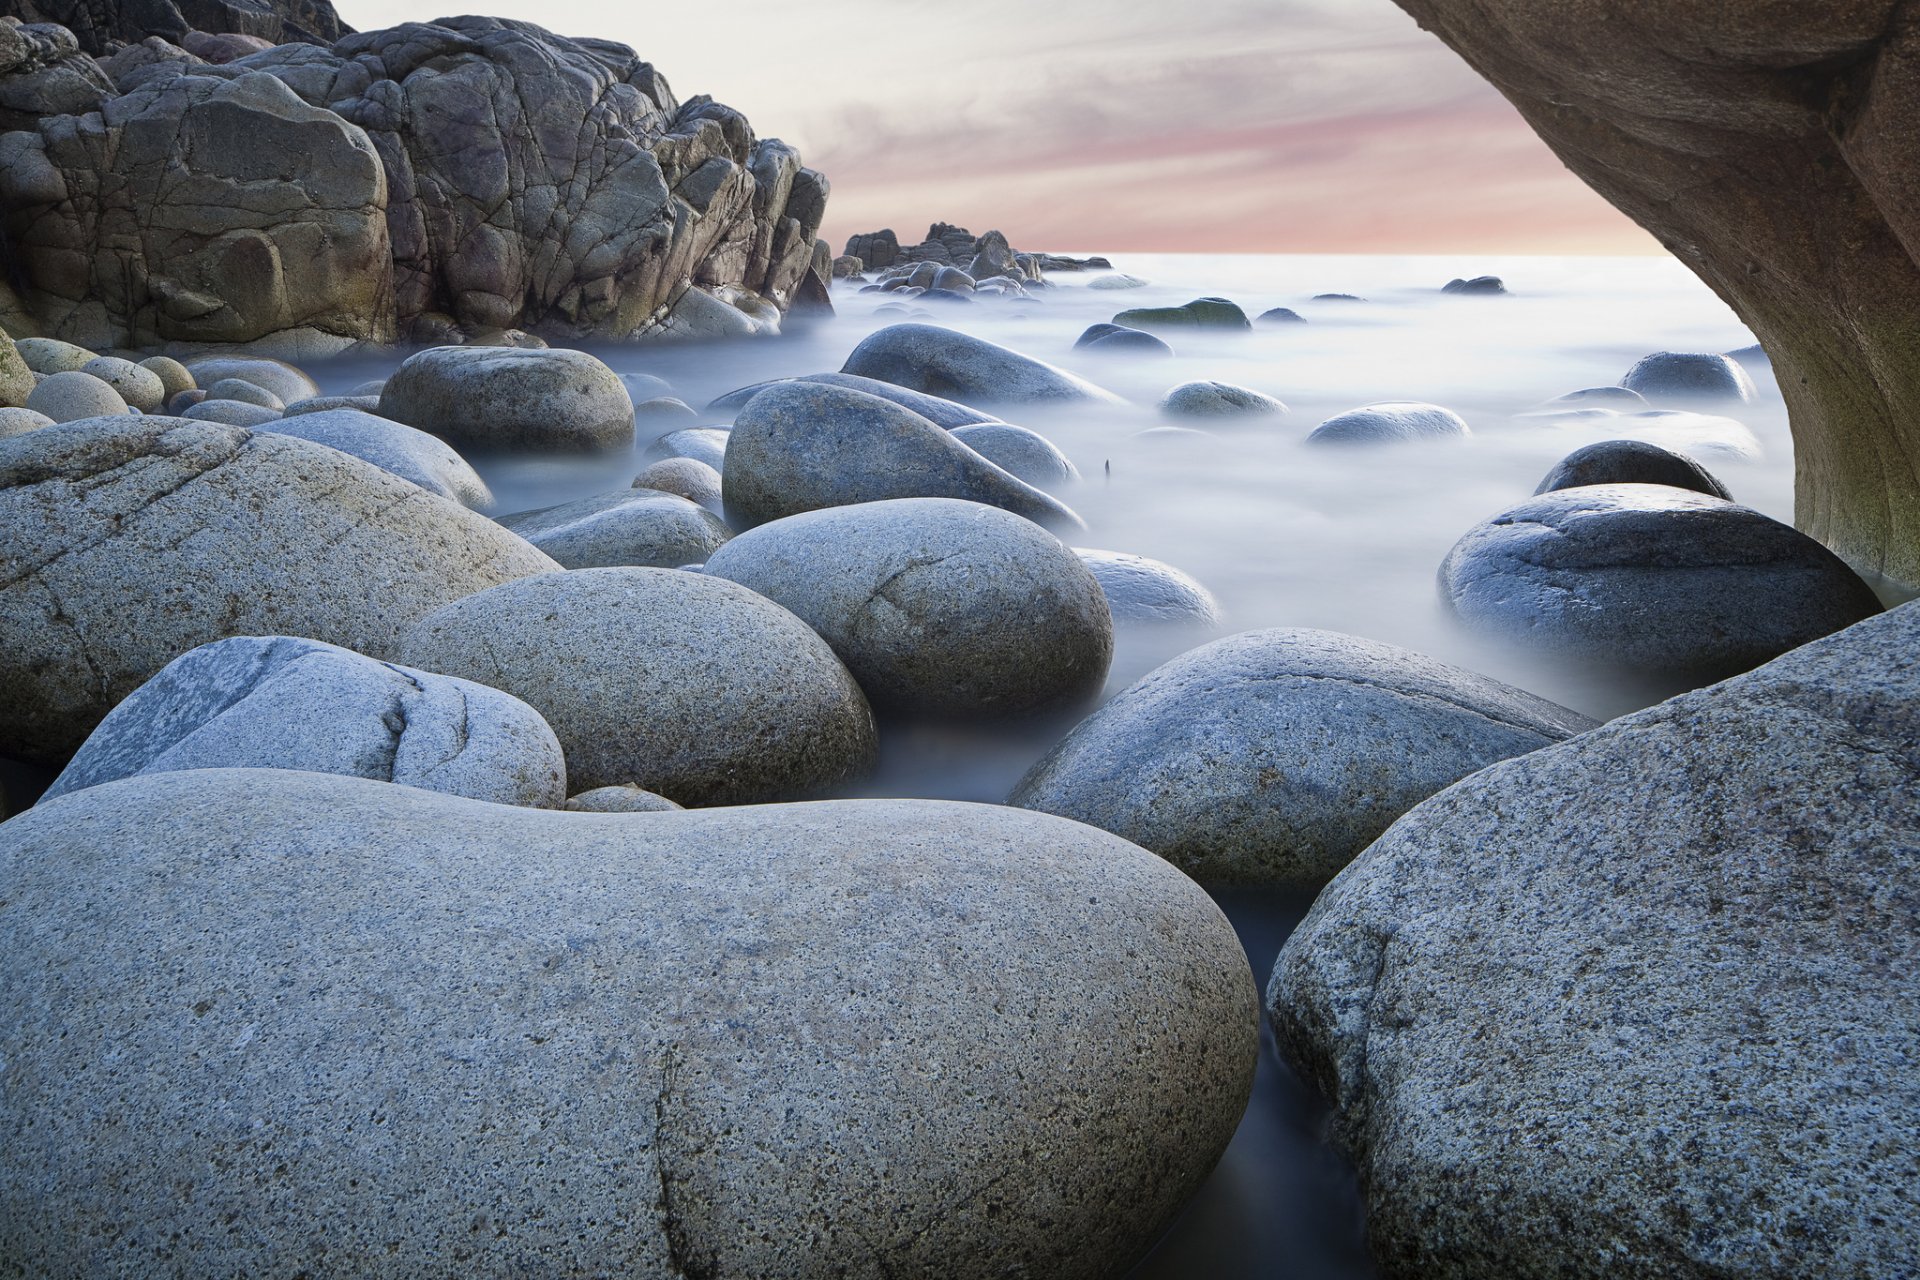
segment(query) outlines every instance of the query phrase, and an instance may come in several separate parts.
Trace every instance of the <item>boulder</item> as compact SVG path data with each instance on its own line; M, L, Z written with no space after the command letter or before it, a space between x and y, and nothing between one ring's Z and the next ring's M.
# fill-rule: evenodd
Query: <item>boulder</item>
M34 372L22 357L12 338L0 329L0 409L23 407L37 385Z
M1101 587L1115 624L1172 624L1202 626L1218 625L1222 617L1217 601L1201 583L1182 571L1160 561L1128 553L1086 548L1073 549Z
M1142 330L1109 323L1100 323L1088 327L1075 343L1075 349L1107 354L1170 356L1174 354L1173 348L1160 338Z
M646 488L632 488L500 518L500 524L525 538L567 569L631 566L670 568L704 561L731 536L727 526L711 512L686 497Z
M381 414L441 437L455 446L494 450L597 450L628 446L634 438L634 406L618 376L594 356L574 350L436 347L410 355L386 381L380 394Z
M94 59L82 52L73 32L51 22L33 21L29 13L29 22L0 21L0 130L33 130L42 119L95 112L116 92L112 83Z
M235 634L303 635L380 657L393 656L401 631L431 609L486 587L557 567L522 539L361 460L311 442L225 426L149 416L84 420L0 441L0 683L0 754L53 763L69 755L109 710L181 652Z
M284 636L232 638L200 646L175 659L112 709L45 794L46 799L136 775L193 769L256 768L300 770L368 778L504 804L554 807L566 798L566 772L559 742L538 712L513 697L468 681L385 663L334 645Z
M698 421L699 415L691 406L675 397L663 396L634 403L633 414L637 428L643 422L650 430Z
M864 338L852 352L841 372L873 378L970 405L1070 403L1118 404L1121 399L1071 373L990 342L938 326L914 323L890 325Z
M285 410L285 404L278 396L251 381L238 377L225 377L206 387L207 400L228 400L270 409L278 414Z
M679 458L686 458L704 463L717 471L723 471L730 431L726 428L686 428L667 433L649 445L642 455L643 460L651 462Z
M1373 445L1428 440L1460 439L1471 435L1470 428L1458 414L1439 406L1416 402L1386 402L1345 412L1323 421L1307 438L1308 443L1318 445Z
M236 379L267 391L285 405L320 395L319 386L297 366L281 360L252 356L219 355L190 358L183 365L191 376L188 386L210 388L229 379Z
M1553 491L1530 499L1474 527L1449 552L1438 573L1443 602L1469 629L1569 659L1669 674L1712 678L1745 670L1879 611L1873 591L1820 544L1758 511L1709 495L1663 485L1610 484Z
M137 1240L160 1240L183 1273L648 1276L1032 1275L1087 1280L1126 1271L1205 1178L1238 1124L1256 1066L1256 997L1232 927L1201 891L1164 863L1102 832L997 807L902 799L643 815L540 812L328 775L228 770L128 779L45 804L0 830L0 982L10 1002L0 1035L9 1086L0 1098L0 1190L35 1211L0 1217L0 1265L36 1276L110 1274Z
M1100 693L1113 653L1112 624L1099 585L1071 551L1034 523L996 508L947 498L908 498L812 511L763 524L731 541L708 558L704 573L738 583L786 607L827 640L876 706L910 713L965 718L1004 717L1074 705Z
M866 270L879 270L893 265L900 255L900 247L896 233L889 228L878 232L853 235L846 244L846 255L859 259Z
M1172 387L1158 406L1164 415L1179 417L1256 417L1282 415L1288 412L1287 406L1277 399L1247 387L1216 381L1191 381Z
M569 776L578 788L633 783L689 806L790 800L822 793L862 779L874 763L876 744L872 715L862 692L826 643L790 612L748 589L708 576L654 568L596 568L533 577L467 597L430 614L414 627L403 646L404 661L508 691L541 711L565 748Z
M264 426L271 433L308 440L353 455L435 494L473 508L487 508L494 501L488 487L465 459L437 437L377 415L348 407L290 414Z
M46 375L64 372L77 372L83 370L88 363L97 358L94 352L68 342L42 337L19 338L14 346L30 371Z
M139 0L9 0L8 10L31 23L58 23L72 30L80 48L90 55L105 56L121 43L183 41L196 34L235 33L261 38L269 45L299 41L325 45L350 33L328 0L185 0Z
M1096 277L1088 281L1087 287L1099 290L1120 290L1144 287L1150 282L1129 274L1114 272Z
M23 434L54 424L54 420L43 413L22 407L0 407L0 439Z
M653 462L638 474L632 483L633 489L649 489L676 495L698 504L716 515L723 515L722 492L722 478L718 470L706 463L687 457L674 457Z
M1307 323L1306 319L1291 308L1279 307L1270 309L1260 314L1256 319L1256 324L1267 325L1285 325Z
M125 94L151 81L193 73L193 68L206 65L206 60L163 38L149 35L135 43L127 44L98 60L100 70L106 74L117 92Z
M629 784L624 784L591 789L569 798L560 808L570 812L609 813L661 812L681 811L683 807L664 797Z
M1638 393L1651 403L1716 405L1750 403L1756 395L1752 380L1736 360L1721 354L1660 352L1641 358L1623 378L1620 386Z
M204 398L178 411L178 416L188 420L203 421L248 428L261 427L278 422L281 417L279 411L239 400Z
M1022 481L1037 487L1063 484L1081 479L1077 468L1053 443L1040 434L1025 428L1003 423L987 423L953 428L950 432L952 437Z
M736 520L757 524L816 509L907 497L951 497L998 506L1042 523L1082 528L1079 518L1061 502L998 467L925 418L891 402L856 391L811 382L792 382L768 389L753 398L737 418L726 449L722 488L727 511Z
M1560 406L1587 407L1613 405L1624 413L1649 408L1646 398L1637 391L1619 386L1580 389L1555 398L1547 406Z
M1593 727L1586 717L1501 683L1403 649L1329 631L1279 629L1241 633L1192 650L1159 668L1101 708L1032 768L1008 803L1074 818L1154 850L1202 882L1258 885L1310 893L1318 890L1406 810L1470 773Z
M103 356L88 362L80 371L102 380L118 394L126 405L145 413L157 413L163 408L167 392L165 385L156 373L124 359Z
M1558 490L1605 484L1651 484L1691 490L1731 501L1731 495L1721 482L1692 458L1646 442L1631 440L1608 440L1585 446L1562 459L1542 480L1535 491L1536 496Z
M1152 331L1174 331L1207 330L1239 331L1250 329L1251 325L1243 310L1230 300L1216 297L1204 297L1176 307L1140 308L1123 311L1113 317L1113 323L1123 327Z
M1373 1255L1387 1277L1750 1277L1898 1275L1920 1254L1909 1135L1920 1125L1920 1079L1912 1072L1920 1014L1912 961L1920 936L1912 886L1919 769L1912 726L1920 712L1920 613L1911 605L1799 650L1750 674L1670 701L1475 775L1406 814L1325 890L1278 958L1267 999L1281 1053L1334 1104L1333 1136L1359 1166Z
M129 407L111 385L88 373L73 371L52 374L44 378L28 397L24 407L62 423L128 413Z
M353 410L378 417L379 397L375 395L361 395L315 396L289 403L281 415L283 419L344 409Z
M1445 294L1463 296L1503 296L1509 293L1502 279L1497 276L1487 275L1470 278L1456 278L1449 281L1440 291Z
M736 411L742 408L758 393L771 387L794 381L807 382L859 391L882 398L911 410L946 429L998 421L990 415L956 401L911 390L879 379L839 373L817 373L790 379L780 379L754 384L734 390L712 401L708 406L709 411Z

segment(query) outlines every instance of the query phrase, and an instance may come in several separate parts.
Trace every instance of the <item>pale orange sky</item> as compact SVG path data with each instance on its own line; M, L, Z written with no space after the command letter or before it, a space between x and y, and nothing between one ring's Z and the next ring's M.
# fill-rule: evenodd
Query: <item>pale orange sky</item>
M964 6L930 0L727 0L724 4L643 6L606 0L507 0L486 11L628 43L660 69L683 99L704 92L745 112L760 135L784 137L833 182L825 234L838 252L850 233L890 226L912 242L936 219L1004 231L1018 248L1058 251L1657 253L1657 243L1569 174L1498 95L1388 0L1046 0L977 0ZM447 9L422 0L335 0L344 19L360 29L434 17Z

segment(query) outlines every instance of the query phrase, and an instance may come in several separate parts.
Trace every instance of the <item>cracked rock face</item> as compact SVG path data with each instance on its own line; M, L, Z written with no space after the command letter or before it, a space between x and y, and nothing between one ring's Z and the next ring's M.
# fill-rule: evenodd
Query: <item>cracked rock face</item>
M115 89L100 66L82 51L74 35L63 26L37 22L22 23L14 17L0 18L0 131L34 128L43 117L94 111Z
M640 814L545 813L321 774L240 770L148 775L64 796L0 827L0 977L10 1009L0 1028L0 1204L35 1208L0 1215L0 1266L26 1273L107 1275L148 1270L156 1248L187 1273L708 1277L1105 1276L1121 1273L1169 1221L1225 1148L1249 1093L1256 1050L1254 989L1232 929L1204 894L1162 862L1100 831L992 806L884 800Z
M1193 650L1156 669L1080 725L1022 779L1008 803L1077 819L1149 848L1201 881L1316 891L1407 809L1477 769L1592 728L1587 717L1491 679L1396 647L1335 633L1300 628L1244 632Z
M577 789L632 783L689 806L807 798L865 777L876 756L875 730L866 698L828 644L788 611L745 588L703 575L656 568L595 568L540 575L470 596L425 616L405 638L402 657L413 666L460 676L511 693L538 709L552 725L566 752L569 778Z
M1389 1277L1873 1277L1903 1274L1920 1254L1913 1133L1920 1125L1919 899L1913 831L1920 822L1920 611L1910 605L1803 648L1749 674L1622 718L1570 742L1496 765L1409 812L1326 889L1278 958L1267 1000L1281 1050L1336 1106L1335 1133L1360 1170L1374 1255Z
M557 808L568 796L561 746L537 711L507 694L464 680L377 661L337 646L282 636L234 638L199 647L174 660L109 713L46 793L46 799L134 775L211 768L271 768L357 776L502 804Z
M261 38L271 44L299 41L321 44L333 42L352 29L343 25L329 0L8 0L8 8L29 22L58 24L71 30L83 50L95 56L107 55L118 42L134 45L158 36L176 45L191 32L235 34Z
M1750 668L1879 611L1874 592L1839 559L1809 537L1748 507L1695 491L1654 484L1608 484L1556 490L1533 497L1469 531L1450 551L1438 573L1443 602L1468 628L1536 650L1648 672L1724 676Z
M874 704L913 713L960 717L996 717L1070 706L1098 695L1114 652L1112 625L1100 586L1074 553L1033 522L993 507L940 497L866 503L806 513L760 526L714 551L703 572L741 584L789 609L828 641Z
M496 524L350 455L306 441L217 424L151 416L84 420L0 441L0 753L54 763L71 754L109 710L178 655L208 642L237 634L309 636L377 657L392 655L402 631L432 609L486 587L557 568L549 558Z

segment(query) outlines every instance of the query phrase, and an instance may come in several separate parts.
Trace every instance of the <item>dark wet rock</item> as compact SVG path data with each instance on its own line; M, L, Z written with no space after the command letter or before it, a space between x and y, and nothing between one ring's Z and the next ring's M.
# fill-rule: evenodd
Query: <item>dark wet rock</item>
M0 18L0 130L35 130L43 119L94 112L117 91L104 70L82 50L73 33L62 26L31 20L24 24L10 20L11 14Z
M1552 491L1524 502L1470 530L1448 554L1439 572L1442 599L1470 629L1565 658L1664 673L1714 677L1745 670L1878 612L1876 596L1844 563L1812 539L1752 509L1702 493L1662 485L1613 484Z
M1416 402L1388 402L1355 409L1325 420L1307 438L1308 443L1319 445L1370 445L1432 440L1460 439L1471 435L1469 427L1457 413L1439 406Z
M859 259L865 270L879 270L893 265L901 253L897 235L890 229L872 233L858 234L851 237L846 246L846 255Z
M1488 275L1470 278L1455 278L1442 287L1441 292L1451 295L1472 296L1503 296L1509 293L1500 277Z
M1216 297L1204 297L1176 307L1142 308L1123 311L1113 317L1113 323L1124 327L1152 331L1224 330L1231 331L1244 330L1252 327L1243 310L1230 300Z
M1751 403L1755 395L1753 382L1738 362L1720 354L1659 352L1642 358L1622 379L1622 387L1638 392L1650 402L1715 405Z
M1110 323L1101 323L1087 327L1075 344L1075 348L1109 354L1120 354L1170 356L1174 354L1173 348L1160 338L1145 331Z
M1080 474L1072 462L1046 437L1027 428L1001 423L987 423L953 428L950 435L1006 471L1029 484L1040 487L1069 483L1080 479Z
M1910 605L1794 652L1748 675L1669 701L1471 777L1405 815L1328 887L1282 950L1266 997L1281 1052L1334 1106L1333 1136L1359 1166L1372 1253L1386 1277L1466 1280L1497 1276L1712 1278L1899 1275L1920 1252L1909 1136L1920 1124L1920 1079L1910 1071L1920 1010L1911 961L1920 939L1913 890L1913 831L1920 819L1915 723L1920 714L1920 611Z
M634 436L634 407L622 382L602 361L582 351L439 347L413 354L387 380L380 394L381 414L442 437L455 446L500 450L598 450L628 445Z
M1113 651L1112 623L1099 585L1074 554L1033 522L993 507L946 498L911 498L811 511L762 525L720 548L706 562L705 573L738 582L791 610L829 642L875 705L911 713L974 718L1016 715L1081 703L1101 691Z
M631 566L671 568L690 562L702 562L731 536L729 529L711 511L684 496L646 488L633 488L500 518L500 524L525 538L567 569Z
M1509 686L1403 649L1325 631L1279 629L1243 633L1198 648L1155 670L1084 722L1021 780L1008 803L1065 816L1111 831L1159 853L1202 882L1258 884L1303 891L1316 891L1412 805L1495 761L1534 750L1593 726L1585 717Z
M1129 553L1083 548L1073 549L1101 586L1115 624L1165 624L1211 626L1220 623L1221 615L1217 600L1201 583L1179 569L1159 561Z
M908 323L891 325L868 336L855 347L841 372L872 378L971 405L1058 403L1120 403L1118 397L1068 372L993 343L938 326Z
M1346 293L1325 293L1312 296L1311 300L1316 302L1347 303L1360 303L1369 301L1362 297Z
M291 42L330 44L353 30L342 23L329 0L8 0L7 11L28 23L56 23L69 29L85 52L99 57L113 52L118 44L136 45L153 38L176 44L196 36L236 34L253 38L268 46Z
M1694 459L1650 443L1631 440L1610 440L1588 445L1568 455L1551 470L1536 489L1535 496L1558 490L1605 484L1647 484L1672 486L1730 500L1732 496L1720 481Z

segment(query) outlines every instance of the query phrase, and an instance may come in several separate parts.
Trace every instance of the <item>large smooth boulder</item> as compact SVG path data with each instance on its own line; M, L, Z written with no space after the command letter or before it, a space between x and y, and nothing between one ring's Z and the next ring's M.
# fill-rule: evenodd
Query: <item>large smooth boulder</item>
M901 323L883 328L863 339L851 353L841 372L872 378L976 407L1001 404L1120 403L1120 398L1071 373L993 343L943 327L916 323Z
M1022 481L1035 486L1064 484L1079 480L1081 475L1068 457L1043 435L1023 427L995 422L952 428L951 433L954 438Z
M674 457L654 461L635 476L631 487L635 489L649 489L680 496L698 504L717 515L723 514L722 491L722 477L715 467L691 457Z
M183 366L191 376L188 387L210 388L229 379L250 383L270 393L285 405L318 396L320 390L314 380L297 366L282 360L255 356L214 355L189 358Z
M723 470L731 428L702 427L682 429L666 433L651 443L642 454L642 461L652 462L683 458L704 463L718 472Z
M1691 490L1731 501L1731 495L1719 480L1695 459L1642 440L1608 440L1585 446L1566 456L1544 477L1535 491L1537 495L1559 490L1601 484L1655 484Z
M1220 607L1210 591L1192 576L1164 562L1129 553L1076 547L1075 552L1100 584L1115 623L1160 623L1207 626L1220 622Z
M670 568L703 562L732 535L726 525L709 510L681 495L644 488L632 488L500 518L503 526L524 537L567 569L627 566Z
M110 709L182 652L234 634L302 635L382 658L394 656L401 633L422 614L481 589L558 567L548 557L497 525L345 453L288 437L162 417L119 417L79 421L0 441L0 681L0 754L56 763L72 752Z
M1751 378L1737 361L1723 354L1659 352L1641 358L1621 380L1621 387L1639 394L1650 403L1744 404L1753 401L1756 393Z
M945 498L911 498L810 511L762 525L720 547L706 563L705 573L742 584L786 607L827 640L875 705L913 713L973 718L1011 716L1080 703L1101 691L1113 653L1112 623L1099 584L1072 552L1038 525L997 508Z
M1920 610L1908 606L1797 651L1746 676L1648 708L1569 742L1490 767L1408 813L1323 892L1280 956L1267 997L1281 1052L1335 1104L1333 1134L1359 1165L1374 1256L1387 1276L1467 1280L1493 1276L1737 1278L1898 1276L1920 1255L1911 1136L1920 1124L1920 997L1913 960L1920 943L1913 832L1920 819L1915 723L1920 716Z
M279 411L243 401L228 399L203 399L177 411L179 416L184 419L209 422L247 428L255 428L278 422L281 417Z
M33 370L29 368L11 337L0 329L0 408L22 408L37 385Z
M147 1242L184 1274L633 1277L1042 1276L1090 1280L1126 1271L1204 1179L1237 1126L1255 1071L1257 998L1232 928L1202 892L1161 861L1091 828L997 807L903 800L636 814L541 812L328 775L232 770L135 778L61 798L0 827L0 986L9 996L0 1031L0 1203L27 1208L0 1216L0 1268L41 1276L148 1271Z
M629 782L690 806L803 798L857 781L872 768L876 747L871 711L859 687L824 641L789 611L744 587L706 575L652 568L600 568L541 575L473 595L433 612L415 625L401 649L408 664L463 677L514 694L544 714L565 748L570 780L581 790Z
M384 417L351 408L336 408L284 416L263 426L262 430L311 441L354 455L436 494L470 507L483 508L492 504L492 495L484 482L462 456L439 438Z
M127 405L144 413L155 413L161 410L167 395L166 387L157 374L130 361L109 356L96 358L83 366L81 372L94 376L113 388Z
M634 406L617 374L598 359L582 351L496 347L436 347L409 356L385 382L379 400L381 414L440 437L457 447L493 450L598 450L629 446L634 437Z
M1243 310L1229 299L1214 297L1203 297L1179 306L1133 309L1120 312L1113 317L1112 323L1121 327L1151 331L1177 331L1203 330L1244 331L1252 327Z
M1426 441L1457 440L1471 435L1470 428L1457 413L1440 406L1419 402L1384 402L1347 411L1324 420L1307 436L1307 443L1319 446L1366 446Z
M503 804L556 807L568 798L562 747L538 712L507 694L461 679L381 662L338 646L292 637L235 637L195 648L171 662L108 713L46 793L46 799L140 774L212 768L264 768L298 770L362 777Z
M1756 510L1709 495L1663 485L1619 484L1556 490L1530 499L1474 527L1450 550L1438 573L1444 604L1471 630L1565 658L1668 674L1714 678L1743 671L1879 611L1871 588L1822 545Z
M1226 418L1282 415L1288 412L1288 407L1278 399L1253 389L1226 382L1199 380L1182 383L1170 389L1159 405L1160 411L1168 416Z
M1407 809L1472 772L1593 727L1586 717L1502 683L1401 648L1336 633L1301 628L1245 632L1196 648L1155 670L1080 725L1021 780L1008 803L1085 821L1156 851L1202 882L1260 885L1309 892L1319 889Z
M106 382L88 373L73 371L52 374L41 380L26 400L24 407L52 418L56 422L66 422L127 413L129 406L114 388Z
M923 393L874 378L832 372L803 375L797 378L772 380L742 387L718 397L708 405L709 410L738 411L757 394L773 386L793 381L808 382L865 392L909 409L947 429L999 421L992 416L957 401Z
M738 416L727 442L722 472L724 502L731 518L756 524L822 508L908 497L952 497L1001 507L1040 523L1083 528L1077 515L1056 499L1007 472L913 411L862 392L799 380L770 388L752 398Z

